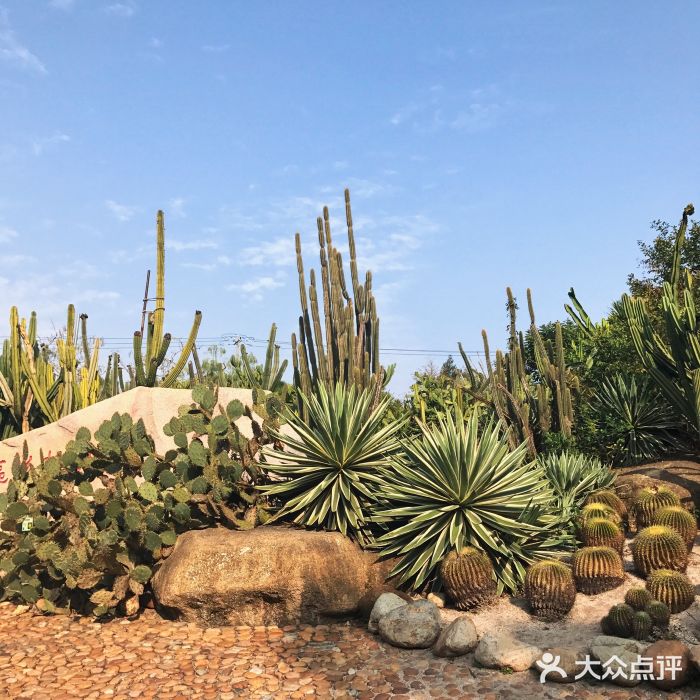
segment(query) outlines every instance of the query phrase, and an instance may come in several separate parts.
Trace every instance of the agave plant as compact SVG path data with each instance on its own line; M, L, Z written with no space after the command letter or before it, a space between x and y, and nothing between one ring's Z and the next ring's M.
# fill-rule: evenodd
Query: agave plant
M366 545L372 538L369 523L369 508L376 500L377 488L383 484L389 458L399 447L396 435L401 426L401 420L385 421L390 402L388 395L377 403L375 392L338 383L331 391L319 383L316 393L309 396L301 393L308 423L298 414L287 411L287 425L293 430L273 433L277 443L284 448L283 452L269 450L265 452L266 466L272 478L281 480L263 487L268 496L278 497L282 504L274 519L290 518L299 525L341 532Z
M449 552L471 545L485 551L493 561L499 593L506 589L514 591L524 578L526 564L551 553L561 542L557 519L546 509L553 499L542 466L526 460L527 446L524 442L511 452L502 424L490 422L479 435L479 416L475 412L465 421L455 421L450 414L430 426L420 424L422 437L403 443L404 454L395 456L382 491L382 504L374 517L388 529L376 542L384 556L401 558L392 573L404 585L418 589L434 582L437 567Z
M648 379L643 378L638 381L634 376L618 374L611 378L604 380L596 395L595 400L602 422L612 422L618 438L618 448L621 454L621 460L625 465L656 457L674 448L680 447L676 434L680 425L671 408Z
M613 472L597 458L569 451L564 451L556 454L552 453L538 458L553 492L554 501L552 505L561 514L563 519L572 523L577 512L589 494L595 490L609 487L613 484L615 477Z

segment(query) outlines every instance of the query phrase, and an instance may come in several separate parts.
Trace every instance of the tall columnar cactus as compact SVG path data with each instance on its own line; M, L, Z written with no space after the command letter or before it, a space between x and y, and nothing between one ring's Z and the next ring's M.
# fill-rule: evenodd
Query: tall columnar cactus
M283 376L288 364L287 359L280 363L280 347L275 343L277 328L276 324L272 324L268 340L266 352L265 363L262 369L262 376L258 376L254 370L249 359L245 345L242 344L240 348L242 364L251 387L268 391L277 392L282 391L285 386Z
M473 547L465 547L460 551L451 551L440 565L440 577L448 595L459 609L468 609L490 602L495 596L497 586L492 563L487 554L481 550Z
M680 534L671 528L659 525L653 525L639 532L632 544L632 551L635 567L642 575L646 576L654 570L661 569L670 569L678 571L685 571L688 563L688 552L686 544Z
M652 524L669 527L678 532L685 542L689 552L692 550L698 530L696 518L682 506L666 506L655 511L652 517Z
M667 605L671 613L675 614L686 610L695 601L695 591L693 585L686 575L680 572L666 569L652 571L646 582L646 586L654 599Z
M330 387L339 382L364 388L378 381L385 385L393 372L393 366L386 370L380 365L379 348L379 320L372 288L372 273L367 271L363 285L359 279L349 191L345 189L345 203L350 263L351 295L347 288L341 253L333 244L328 207L324 207L323 216L317 219L320 260L320 288L314 270L310 271L310 283L307 291L300 235L296 234L295 241L301 308L299 320L299 335L292 334L292 343L295 387L307 395L321 382Z
M570 611L574 604L576 596L576 587L571 569L565 564L557 560L544 560L532 564L526 573L524 591L529 604L535 615L545 620L557 620L562 618Z
M171 334L163 333L164 327L165 301L165 232L163 211L159 210L157 216L156 250L157 254L155 307L148 317L145 356L143 352L143 339L141 331L135 331L133 340L134 380L134 386L155 386L172 387L185 367L192 351L201 321L201 311L196 311L188 338L178 357L163 378L158 382L158 371L163 364L171 342Z
M617 551L609 547L597 546L593 547L584 547L576 551L572 558L572 568L577 587L583 593L591 595L614 589L623 583L625 577L622 559Z
M669 403L685 420L696 440L700 440L700 345L697 340L700 329L700 315L697 310L693 293L693 278L689 271L681 269L681 256L687 230L688 218L694 214L694 206L689 204L684 208L676 237L673 262L670 278L662 285L661 310L664 327L663 337L656 329L651 315L643 299L623 295L621 309L628 326L636 351L648 374L657 385Z
M509 442L514 447L526 441L530 457L536 456L543 438L549 433L559 433L566 439L570 438L573 422L573 404L572 391L575 387L575 379L565 365L562 330L560 324L556 323L554 344L547 342L542 338L536 323L531 291L527 290L528 309L530 317L529 338L532 344L538 380L534 382L525 365L525 336L516 326L516 304L511 289L507 288L507 300L510 319L508 349L505 353L498 349L493 362L486 330L482 331L486 367L488 379L488 393L474 383L466 390L478 400L490 406L508 428ZM459 349L468 370L468 377L477 376L460 342Z

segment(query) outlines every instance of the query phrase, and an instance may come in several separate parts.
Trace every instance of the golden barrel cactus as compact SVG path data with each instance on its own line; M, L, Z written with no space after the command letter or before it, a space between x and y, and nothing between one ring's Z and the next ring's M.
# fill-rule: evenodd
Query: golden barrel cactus
M628 518L628 512L624 503L613 490L602 489L593 492L587 496L585 503L587 504L596 503L601 503L615 510L623 521L626 522Z
M576 588L572 572L569 566L557 560L545 560L534 563L529 569L526 574L524 589L527 600L534 614L539 617L546 620L557 620L565 616L572 609L576 595Z
M657 600L652 600L645 608L645 612L649 615L654 625L664 628L669 624L671 612L667 604Z
M631 636L640 641L648 639L651 633L653 625L652 619L648 613L644 611L639 611L635 613L632 623Z
M614 589L623 583L625 577L622 558L616 550L610 547L600 546L582 547L576 551L572 558L572 569L577 588L581 592L591 595Z
M684 573L667 569L653 570L646 580L646 586L654 599L667 605L671 613L675 614L684 611L695 601L695 590L693 585Z
M671 528L659 525L653 525L644 529L637 535L632 544L632 551L635 567L640 574L647 576L655 569L670 569L678 571L686 571L688 560L688 553L686 544L680 534Z
M698 530L695 516L682 507L683 506L666 506L659 509L652 515L652 524L670 527L679 533L685 542L689 552L692 550Z
M469 546L463 548L458 552L454 550L448 554L442 562L440 568L440 576L447 595L453 600L458 609L468 609L490 602L495 596L497 586L492 563L486 553L479 549Z
M650 604L653 600L651 593L646 588L636 587L628 590L625 595L625 603L626 603L636 610L644 610L648 604Z
M638 495L633 505L632 509L636 522L637 531L652 524L652 518L655 512L664 507L681 505L678 496L672 491L666 487L649 487L643 489Z
M635 615L635 610L629 605L623 603L612 606L607 616L608 627L614 636L627 637L632 636L632 628Z
M611 547L622 554L625 538L624 534L620 527L614 522L608 518L592 517L585 521L581 528L581 538L585 546L604 546Z
M621 517L613 508L603 503L590 503L583 506L579 514L579 525L582 529L588 520L595 518L604 518L610 520L618 525L621 525Z

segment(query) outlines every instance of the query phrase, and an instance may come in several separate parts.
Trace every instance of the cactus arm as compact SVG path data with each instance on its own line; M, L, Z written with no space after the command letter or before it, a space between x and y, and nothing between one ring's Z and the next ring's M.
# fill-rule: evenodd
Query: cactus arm
M87 323L88 315L84 313L80 315L81 337L84 360L84 366L89 367L91 363L91 359L88 342L87 331Z
M135 331L133 341L133 356L135 368L135 374L136 386L146 386L146 379L143 360L142 349L142 336L140 331Z
M163 341L161 345L157 356L151 359L150 364L146 378L146 385L151 387L156 385L157 371L162 364L164 360L171 341L171 333L166 333L163 338Z
M171 369L161 383L162 387L171 387L176 381L188 361L191 351L196 339L201 322L202 314L198 309L195 313L193 324L188 338L178 360Z

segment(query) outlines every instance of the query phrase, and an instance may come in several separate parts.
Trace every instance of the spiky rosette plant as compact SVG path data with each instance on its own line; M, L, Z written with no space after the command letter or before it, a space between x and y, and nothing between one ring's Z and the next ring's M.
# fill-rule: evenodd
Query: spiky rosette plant
M320 383L314 395L301 394L307 420L288 410L286 417L292 432L273 432L277 445L284 446L284 451L265 449L266 468L273 477L281 480L261 487L268 497L275 497L282 503L274 519L288 518L301 526L341 532L364 544L371 542L372 534L369 526L370 510L383 486L389 458L398 448L396 436L402 421L392 420L385 423L390 400L387 396L377 402L375 392L339 383L329 390Z
M568 541L561 533L560 516L549 511L552 494L542 469L537 463L526 461L526 444L511 450L501 424L488 423L480 433L478 412L474 412L468 420L455 422L451 415L430 426L420 424L422 438L404 442L403 454L394 458L381 493L383 503L374 519L388 530L376 541L383 557L398 557L399 561L392 572L403 585L419 589L433 582L438 565L450 551L472 545L484 550L493 563L498 583L498 593L504 590L515 591L524 578L526 565L548 555Z
M632 624L631 635L637 640L642 641L648 639L652 631L653 623L651 616L646 611L639 611L634 614Z
M569 566L557 560L544 560L535 563L529 567L525 579L524 593L532 610L536 616L548 621L558 620L565 616L570 611L574 604L576 596L576 588L572 572Z
M628 590L625 595L625 603L629 605L636 610L644 610L648 604L652 602L653 598L649 591L644 588L639 587L635 587Z
M458 551L451 551L440 564L440 578L447 594L454 602L457 608L464 610L480 606L492 601L496 593L496 582L493 566L488 556L482 551L473 547L465 547Z
M660 569L651 572L646 581L646 586L654 599L667 605L671 613L675 614L684 611L695 601L695 588L686 575L680 572L666 569Z
M628 518L628 512L624 503L617 495L614 491L607 489L599 489L590 494L585 501L586 505L594 503L601 503L616 511L624 523Z
M671 528L659 525L653 525L642 530L636 537L632 543L632 553L636 570L644 576L657 569L670 569L680 571L686 571L688 560L688 553L686 545L681 536Z
M695 517L682 506L666 506L656 511L652 517L652 524L669 527L679 533L685 542L689 552L692 550L698 530Z
M669 623L671 613L667 604L657 600L651 600L644 608L645 612L649 615L654 625L663 628L667 627Z
M584 547L576 551L572 558L572 568L578 591L591 595L614 589L623 583L625 577L622 559L618 553L610 547L598 546L594 547Z
M611 606L607 616L608 624L612 634L616 636L624 637L628 637L632 635L632 628L635 615L635 611L629 604L624 603Z
M680 500L674 492L665 487L649 487L643 489L638 495L633 504L632 511L636 521L637 530L647 527L652 523L652 518L655 512L664 507L681 505Z
M619 526L614 522L606 518L595 517L591 517L582 524L581 531L581 539L586 546L604 546L611 547L621 554L624 546L625 538L623 533Z

